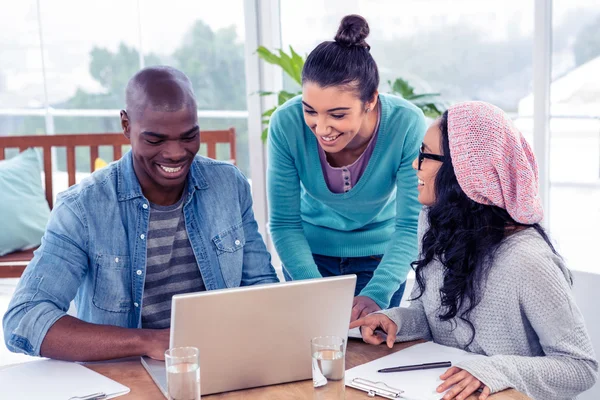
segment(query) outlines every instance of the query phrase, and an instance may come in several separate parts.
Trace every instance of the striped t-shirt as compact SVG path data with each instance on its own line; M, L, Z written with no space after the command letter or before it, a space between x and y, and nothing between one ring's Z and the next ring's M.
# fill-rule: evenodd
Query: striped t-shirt
M173 295L206 290L194 255L187 234L183 212L183 196L176 204L168 206L162 206L151 204L151 208L147 244L147 263L142 312L142 328L159 329L170 327L171 307L171 300Z

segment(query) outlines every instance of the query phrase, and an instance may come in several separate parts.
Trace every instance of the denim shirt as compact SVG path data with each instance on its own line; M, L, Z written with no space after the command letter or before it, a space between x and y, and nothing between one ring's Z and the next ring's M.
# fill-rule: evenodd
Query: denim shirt
M130 151L120 160L98 171L58 196L39 249L23 274L3 319L4 337L7 347L12 351L39 356L41 344L49 328L60 318L66 315L70 303L74 298L79 319L92 323L140 329L143 293L146 270L146 239L148 231L150 209L149 202L144 196L134 171ZM197 156L191 165L187 180L187 195L183 210L188 236L207 290L279 282L254 218L249 183L234 165Z

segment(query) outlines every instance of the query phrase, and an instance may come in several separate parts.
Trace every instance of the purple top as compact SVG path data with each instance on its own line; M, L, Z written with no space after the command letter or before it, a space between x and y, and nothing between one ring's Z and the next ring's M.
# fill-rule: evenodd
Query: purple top
M320 145L318 147L320 159L325 181L330 191L334 193L343 193L347 192L355 186L364 172L372 155L375 145L379 129L381 112L380 107L375 131L367 147L361 155L355 162L348 166L338 167L333 167L328 163L325 152Z

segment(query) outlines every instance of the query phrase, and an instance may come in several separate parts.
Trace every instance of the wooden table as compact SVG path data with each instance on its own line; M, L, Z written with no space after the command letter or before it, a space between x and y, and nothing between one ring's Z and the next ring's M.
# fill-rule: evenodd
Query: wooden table
M118 362L109 362L86 365L87 367L129 387L132 391L127 395L118 399L131 400L165 400L163 396L139 361L122 361ZM297 400L312 399L313 389L311 380L296 382L206 396L201 398L213 400L219 399L258 400L279 400L284 399ZM347 347L346 362L346 369L351 368L406 348L419 342L396 343L391 350L384 345L376 346L368 345L359 340L350 340ZM489 400L531 400L526 396L514 390L508 390L490 396ZM369 399L366 393L346 386L346 400ZM467 400L476 400L477 396L472 396Z

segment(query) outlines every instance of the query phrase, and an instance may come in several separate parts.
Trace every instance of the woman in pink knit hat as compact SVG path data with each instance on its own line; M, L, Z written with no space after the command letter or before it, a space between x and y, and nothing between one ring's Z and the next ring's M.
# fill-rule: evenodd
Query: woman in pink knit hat
M420 258L412 264L417 276L409 308L394 308L369 315L352 323L351 327L361 326L363 339L368 343L379 344L385 341L390 348L395 341L423 339L485 355L458 363L439 376L444 381L437 389L445 399L464 399L477 391L481 400L498 391L514 388L534 399L571 399L592 386L597 378L598 364L582 317L571 292L571 274L555 250L540 223L543 215L538 189L537 165L531 148L506 114L498 108L483 102L466 102L453 106L427 130L418 158L412 163L418 177L419 200L426 208L420 219ZM386 332L387 337L374 330L378 328Z

